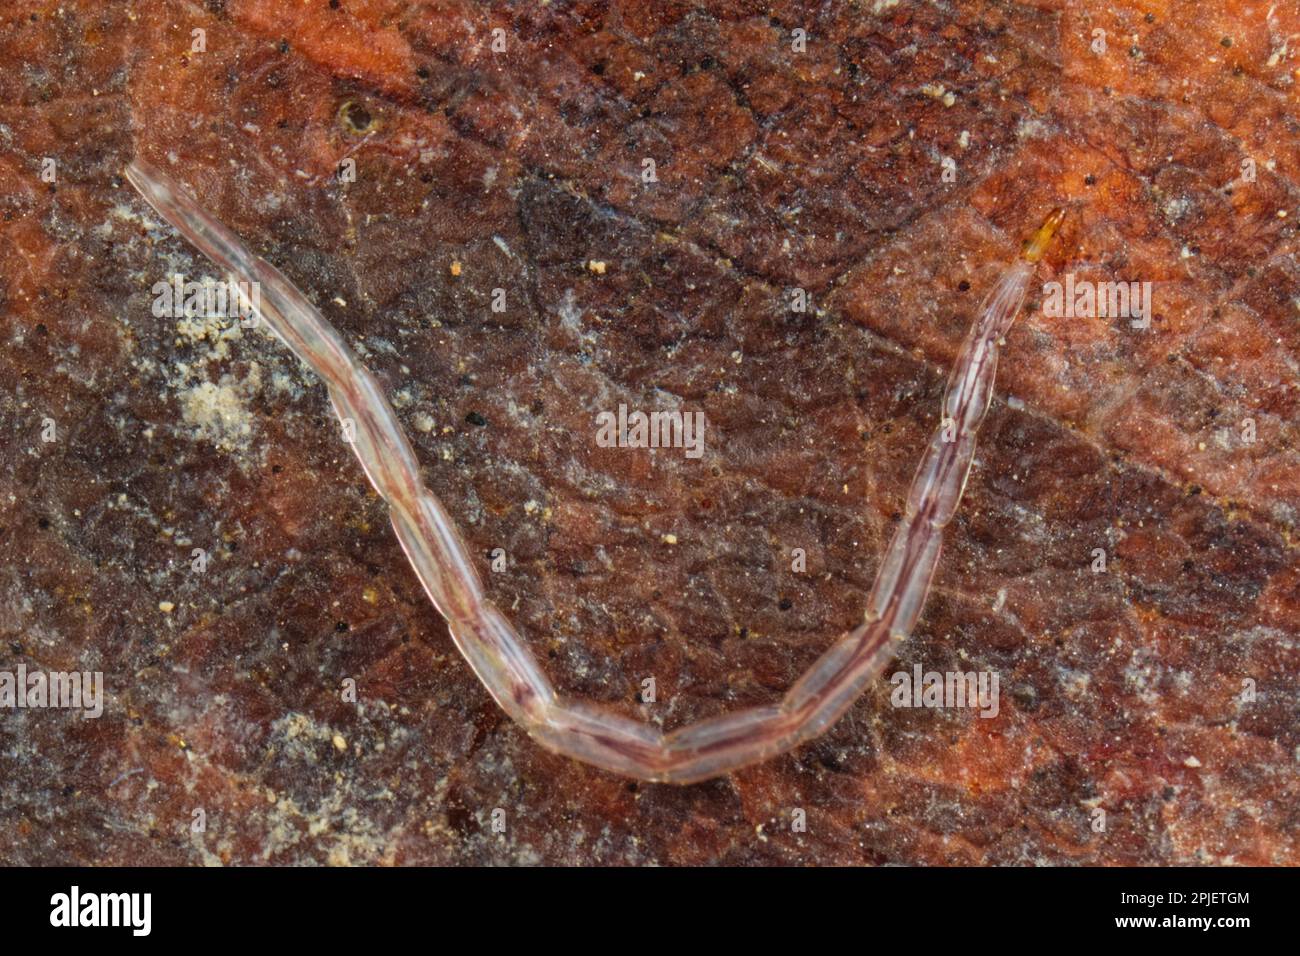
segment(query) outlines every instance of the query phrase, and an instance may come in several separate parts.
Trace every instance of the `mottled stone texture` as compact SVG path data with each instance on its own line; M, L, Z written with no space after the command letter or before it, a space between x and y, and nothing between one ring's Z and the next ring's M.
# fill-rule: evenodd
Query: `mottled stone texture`
M575 3L50 0L0 10L0 668L102 669L110 697L101 720L55 711L0 711L0 861L11 863L1298 863L1299 414L1300 16L1294 4L1136 0L1111 2ZM211 267L145 209L120 174L137 151L158 162L306 290L381 378L416 444L428 478L481 556L488 586L563 690L640 711L665 726L775 699L859 613L968 321L996 272L1053 204L1071 212L1041 274L1157 282L1153 329L1138 333L1123 319L1047 319L1032 307L1009 337L993 412L925 614L898 667L997 672L1000 713L893 709L883 678L825 738L789 756L689 789L635 784L545 753L502 716L450 645L333 420L322 387L262 332L152 316L150 285L173 274L211 275ZM597 448L595 414L619 405L705 411L706 456ZM633 703L646 676L657 678L658 703ZM812 295L814 311L789 310L794 286ZM332 178L344 158L356 160L355 183ZM506 571L486 573L492 548L507 552ZM807 572L791 572L791 549L806 549ZM40 180L42 158L56 159L57 182Z

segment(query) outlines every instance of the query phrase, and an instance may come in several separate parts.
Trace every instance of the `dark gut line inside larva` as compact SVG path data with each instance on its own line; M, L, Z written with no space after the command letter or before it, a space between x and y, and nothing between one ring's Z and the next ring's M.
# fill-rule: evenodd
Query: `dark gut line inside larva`
M376 380L314 306L279 270L254 254L160 169L137 157L126 170L129 181L153 207L228 276L261 289L257 314L324 382L354 452L376 492L388 503L395 533L431 601L446 620L455 644L495 701L539 743L556 752L633 778L685 784L717 776L785 752L820 735L848 709L893 657L895 643L908 635L919 617L939 558L943 532L959 505L975 451L977 432L990 406L1001 340L1017 317L1035 267L1064 216L1055 209L991 289L957 357L943 399L943 421L927 446L908 492L905 511L881 562L861 625L839 637L777 702L702 720L667 733L604 708L559 695L509 621L487 597L465 543L439 499L423 485L416 456Z

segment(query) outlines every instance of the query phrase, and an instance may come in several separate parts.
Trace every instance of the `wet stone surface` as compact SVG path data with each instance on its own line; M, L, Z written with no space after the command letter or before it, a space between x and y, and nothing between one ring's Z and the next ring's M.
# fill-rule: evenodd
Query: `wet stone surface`
M1300 177L1295 9L1244 4L1053 3L664 4L285 3L262 0L131 4L68 0L0 14L0 498L0 669L102 671L104 713L0 708L0 859L7 863L1300 863L1296 637L1300 631L1297 184ZM545 753L500 713L449 643L330 413L324 389L270 336L231 323L154 316L151 287L174 276L221 278L132 192L120 172L137 152L163 167L306 292L382 380L439 495L480 557L486 584L560 688L668 726L776 699L840 632L856 623L917 459L937 423L943 379L986 288L1052 205L1071 211L1039 277L1154 282L1151 330L1114 318L1047 318L1037 290L1007 341L993 409L922 620L891 670L994 672L1002 688L998 712L893 707L887 675L822 739L788 756L688 789L636 784ZM599 447L595 417L620 406L704 412L705 454ZM657 702L636 703L648 676Z

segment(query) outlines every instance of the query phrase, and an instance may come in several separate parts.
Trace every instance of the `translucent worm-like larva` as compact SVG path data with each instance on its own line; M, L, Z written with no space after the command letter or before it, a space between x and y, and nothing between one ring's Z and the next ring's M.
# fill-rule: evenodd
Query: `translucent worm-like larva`
M235 235L201 208L176 182L139 158L126 171L131 184L170 223L233 279L261 285L259 314L292 351L325 381L336 412L372 486L388 503L395 533L431 601L446 620L458 649L499 706L541 744L558 753L634 778L683 784L714 777L785 752L821 734L844 713L893 657L893 642L908 636L920 614L939 556L943 530L959 504L975 451L975 436L990 404L1000 342L1019 312L1033 269L1064 216L1055 209L987 298L955 364L943 402L945 420L925 452L907 497L905 512L881 563L862 624L839 638L789 690L777 705L756 707L700 721L665 734L648 724L557 694L514 628L487 598L470 553L440 501L423 486L415 454L376 381L319 312L278 270L249 251Z

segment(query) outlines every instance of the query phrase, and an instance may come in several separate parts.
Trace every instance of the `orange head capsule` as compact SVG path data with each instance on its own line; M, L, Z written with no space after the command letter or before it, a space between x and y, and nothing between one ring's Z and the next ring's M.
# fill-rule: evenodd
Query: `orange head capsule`
M1033 236L1025 245L1022 252L1023 258L1031 263L1036 263L1041 259L1054 235L1065 218L1065 210L1060 207L1053 209Z

